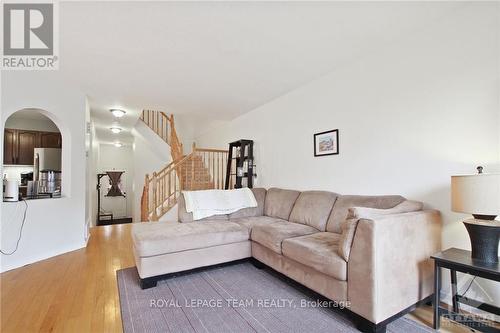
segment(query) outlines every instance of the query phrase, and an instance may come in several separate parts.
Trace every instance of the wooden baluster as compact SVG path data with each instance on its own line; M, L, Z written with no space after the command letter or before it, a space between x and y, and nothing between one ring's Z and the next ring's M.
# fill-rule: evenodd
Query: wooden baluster
M201 180L204 184L203 188L206 189L209 183L205 184L206 180L205 173L205 152L202 152L202 167L200 171L200 177L204 176L203 177Z
M170 204L171 191L172 193L171 188L171 177L172 173L171 171L168 175L168 182L167 186L168 190L168 204L167 202L168 207L172 206Z
M215 155L217 160L217 168L214 167L214 178L216 178L217 186L220 190L220 181L219 172L218 163L220 154L216 153Z
M190 190L193 190L193 186L194 176L194 162L195 158L194 157L194 153L190 159L191 159L191 186Z
M145 178L143 192L141 200L141 222L145 222L149 221L149 177L146 173Z
M214 170L213 165L214 167L214 159L215 153L211 153L210 156L209 166L210 174L212 180L214 184L214 188L216 186L215 183Z
M156 133L159 134L159 130L160 126L159 122L160 118L159 117L160 115L158 111L156 111Z
M164 139L164 121L163 114L160 113L160 131L159 135L162 139L163 141Z
M172 142L170 138L171 137L172 125L170 121L170 117L169 120L167 123L168 124L167 131L167 141L171 146Z
M157 182L158 182L157 178L157 174L155 171L153 174L153 181L152 179L153 187L153 201L152 210L153 208L152 215L152 219L153 221L157 221L158 220L158 216L157 211L158 203Z
M218 154L215 154L214 157L214 179L216 179L217 184L218 182L218 174L219 170L218 166L219 166L218 158Z
M162 126L163 139L166 143L167 141L167 136L168 122L165 115L163 115L162 120L163 123Z
M165 199L165 187L164 189L165 181L165 176L163 175L161 179L161 188L160 203L161 211L163 211L163 207Z

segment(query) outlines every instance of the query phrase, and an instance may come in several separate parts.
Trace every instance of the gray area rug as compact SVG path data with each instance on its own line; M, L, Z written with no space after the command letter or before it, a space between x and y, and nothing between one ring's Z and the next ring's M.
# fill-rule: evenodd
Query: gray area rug
M249 261L232 265L207 269L202 271L181 275L159 282L157 287L144 290L139 287L139 278L135 267L119 270L117 274L122 320L124 332L259 332L287 333L292 332L358 332L348 317L339 311L319 306L313 294L284 279L270 270L258 270ZM398 332L418 333L435 331L406 318L401 318L387 326L387 332Z

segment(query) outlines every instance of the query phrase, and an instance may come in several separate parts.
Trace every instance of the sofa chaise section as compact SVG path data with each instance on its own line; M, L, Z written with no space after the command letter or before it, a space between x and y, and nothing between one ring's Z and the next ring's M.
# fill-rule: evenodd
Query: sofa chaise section
M155 286L159 276L193 269L251 257L251 246L248 236L248 229L234 222L215 220L210 222L198 223L179 223L175 222L141 223L133 225L132 234L134 246L133 250L138 272L141 279L142 288Z

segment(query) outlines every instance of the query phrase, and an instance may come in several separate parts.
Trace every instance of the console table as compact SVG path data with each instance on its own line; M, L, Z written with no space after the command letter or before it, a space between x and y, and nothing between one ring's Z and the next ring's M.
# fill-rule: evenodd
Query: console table
M490 313L500 315L500 308L496 306L462 296L457 294L457 271L500 282L500 263L494 263L492 264L472 259L470 251L455 248L451 248L431 256L434 261L434 296L433 300L434 314L434 329L438 330L440 327L440 316L445 315L452 320L467 326L487 333L492 332L499 332L498 328L488 326L483 322L478 322L470 315L464 314L460 314L460 303L465 304ZM441 268L445 268L450 270L451 278L452 304L452 311L440 306L441 274Z

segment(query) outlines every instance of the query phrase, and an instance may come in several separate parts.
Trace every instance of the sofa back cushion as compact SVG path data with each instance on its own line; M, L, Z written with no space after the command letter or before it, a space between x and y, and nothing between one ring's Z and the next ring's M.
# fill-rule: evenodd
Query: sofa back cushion
M397 195L373 196L345 195L340 195L337 199L334 205L327 224L327 231L332 232L341 233L341 224L346 218L348 214L348 209L352 207L365 207L382 209L386 209L394 207L404 201L404 197Z
M282 189L276 188L270 188L267 192L265 200L264 213L266 216L278 218L288 220L293 207L296 200L300 193L299 191Z
M235 218L252 217L260 216L264 215L264 209L266 193L266 188L251 188L254 195L258 205L257 207L245 208L241 209L236 212L229 214L229 218L231 219Z
M305 191L300 193L300 194L296 201L290 216L289 221L292 222L299 223L311 226L321 231L325 231L328 218L331 212L338 195L337 193L322 191Z
M192 213L188 213L186 210L185 200L183 194L180 194L177 199L178 209L178 218L179 222L194 222L193 215ZM228 220L228 215L215 215L206 218L197 220L197 222L199 221L212 220Z

